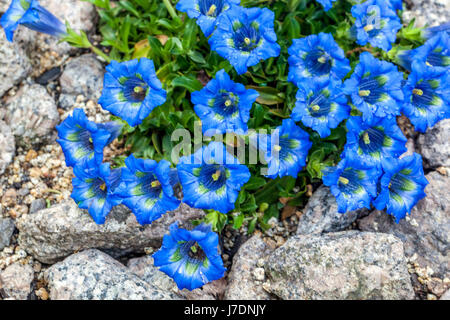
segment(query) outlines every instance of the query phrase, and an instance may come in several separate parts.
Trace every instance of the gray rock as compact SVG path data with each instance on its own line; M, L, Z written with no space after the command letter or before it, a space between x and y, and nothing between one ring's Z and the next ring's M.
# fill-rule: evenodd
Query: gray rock
M429 26L436 26L450 21L450 2L447 0L410 0L409 3L412 4L412 8L404 10L402 18L407 25L414 17L416 20L416 26L420 27Z
M10 126L15 137L17 145L27 148L49 141L55 127L58 123L60 118L55 102L43 86L36 84L30 85L26 84L19 90L15 96L8 99L6 107L5 122Z
M368 209L362 209L342 214L338 212L338 206L335 198L331 193L329 188L323 185L317 189L309 200L304 210L304 212L299 219L299 222L297 232L298 235L317 234L341 231L350 226L357 218L368 214Z
M228 277L228 286L225 292L225 300L268 300L272 299L269 293L264 290L262 286L262 282L257 280L257 277L255 277L254 272L258 267L258 261L264 259L272 250L261 238L260 236L253 236L242 245L234 257L232 267Z
M2 175L7 167L12 161L15 154L15 142L14 137L10 128L4 121L0 120L0 175Z
M405 253L407 257L411 257L416 253L418 257L416 261L421 267L430 267L438 277L450 277L450 257L448 254L449 250L450 230L450 203L448 199L448 188L450 184L450 178L442 175L436 172L432 172L425 176L430 183L425 190L427 197L423 199L412 209L411 216L403 220L396 224L392 217L383 212L376 211L358 222L359 228L364 231L368 231L388 233L392 234L401 239L404 243Z
M57 0L40 0L40 4L52 13L64 23L68 21L73 29L77 31L82 30L89 34L95 31L97 16L95 8L91 3L77 0L67 0L63 1ZM15 37L15 41L20 42L21 46L28 52L34 51L45 51L50 50L59 54L59 55L68 54L77 50L65 42L59 43L57 38L28 29L23 26L19 26Z
M0 12L6 12L6 11L8 8L10 4L10 1L8 0L0 0Z
M5 270L0 273L0 289L3 293L4 297L9 298L15 300L26 300L31 292L31 284L34 278L34 273L33 268L29 265L24 265L20 263L14 263L6 268Z
M43 199L36 199L31 202L31 203L29 211L30 214L34 213L46 208L47 205L45 200Z
M440 300L450 300L450 289L446 291L440 298Z
M7 41L4 32L0 32L0 97L4 95L4 93L10 89L15 85L21 82L31 71L31 64L27 56L23 50L19 47L17 43L11 43Z
M160 300L177 299L172 295L142 280L113 258L102 252L94 249L90 249L73 255L47 269L44 274L44 278L48 283L48 287L50 291L50 299L55 300Z
M420 134L417 140L418 148L419 152L422 156L425 161L425 163L428 167L435 168L442 166L450 167L450 119L445 119L438 123L424 134Z
M20 231L18 240L22 248L26 248L27 252L43 263L51 264L77 251L90 248L96 248L101 249L116 257L132 252L143 252L145 247L159 247L164 234L168 232L169 225L178 220L186 225L191 219L197 219L203 216L203 211L191 208L183 204L176 210L168 213L150 225L144 226L139 225L131 211L124 206L116 206L109 215L104 225L97 225L86 211L79 209L71 199L49 208L39 211L31 215L24 215L17 220L17 227Z
M332 300L363 299L414 299L414 294L404 255L402 242L394 236L380 233L363 233L356 231L346 231L337 233L330 233L322 235L296 236L291 238L281 247L268 257L265 268L269 281L266 288L282 299L287 300L305 299L310 300L328 299Z
M15 229L15 225L13 220L9 218L2 218L0 215L0 251L4 249L6 247L10 245L10 240L13 234Z
M146 282L155 286L164 291L189 300L214 300L222 297L226 284L226 280L222 279L209 283L198 289L191 291L184 289L180 291L175 283L171 278L154 266L153 258L150 256L143 256L145 257L136 258L129 260L128 265L129 270Z
M61 95L59 101L60 106L65 109L72 107L75 102L78 95L82 95L86 98L96 101L100 97L103 85L104 66L96 59L95 55L90 54L86 54L73 59L66 65L65 69L60 78L61 90Z

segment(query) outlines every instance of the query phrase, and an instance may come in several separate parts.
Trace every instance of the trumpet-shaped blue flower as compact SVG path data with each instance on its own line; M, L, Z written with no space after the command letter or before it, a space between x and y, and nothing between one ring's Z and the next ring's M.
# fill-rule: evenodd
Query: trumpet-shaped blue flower
M72 180L73 190L71 196L81 209L87 209L89 213L97 224L104 224L106 217L114 206L120 204L122 200L115 192L120 183L121 169L111 169L109 163L104 163L100 165L90 164L86 162L74 167L73 171L75 176Z
M340 48L333 38L331 34L325 33L319 33L300 39L294 39L292 45L288 50L289 56L288 60L289 64L289 69L288 80L292 82L298 86L305 81L305 78L314 78L321 77L326 78L335 77L339 79L344 78L351 69L349 62L345 57L344 51Z
M212 209L223 213L227 213L235 208L235 203L241 187L250 179L250 173L247 167L239 163L237 159L227 152L226 147L221 143L212 141L209 145L200 149L191 156L186 156L181 158L177 166L178 173L183 192L184 197L183 201L192 207L202 209Z
M164 235L161 249L153 254L154 261L154 265L160 267L160 270L173 278L180 290L184 289L193 290L200 287L209 282L222 278L226 270L223 265L218 246L218 235L211 230L211 226L203 223L191 231L184 229L178 227L178 223L174 223L169 228L170 232L168 235Z
M103 108L126 121L131 126L135 126L141 124L144 119L151 113L153 109L165 103L166 99L166 93L156 75L153 61L146 58L142 58L120 63L113 60L106 68L106 73L104 77L103 91L99 103Z
M258 92L252 89L246 90L243 85L232 81L229 76L224 70L220 70L216 75L201 91L193 92L191 96L191 100L194 105L194 109L196 113L202 121L202 128L204 133L224 133L229 132L244 133L248 131L247 123L250 117L250 112L252 105L256 100L259 95Z
M290 119L285 119L280 127L279 127L270 135L261 135L258 137L259 141L259 147L264 153L266 161L268 165L268 171L266 176L273 179L277 177L291 176L296 178L298 174L305 165L308 152L313 143L309 140L309 136L306 132L296 125L294 121Z
M240 0L180 0L176 6L177 10L182 12L186 12L191 19L197 19L197 23L203 32L206 37L208 37L214 32L216 25L217 18L224 12L228 10L231 6L240 4Z
M343 158L336 167L329 167L323 170L323 181L325 185L330 187L331 192L336 198L338 206L338 212L342 213L359 209L364 207L370 209L371 200L377 195L377 182L380 174L377 168L375 167L370 168L362 166L360 163L349 158Z
M23 25L28 28L38 32L48 34L53 36L60 37L66 34L66 29L64 24L50 12L40 5L38 0L12 0L10 6L0 19L0 23L5 32L7 40L11 42L13 41L14 33L19 25Z
M274 31L274 13L270 10L266 8L245 8L238 6L234 6L219 16L217 20L217 28L209 40L210 45L212 50L216 51L219 55L228 60L234 67L239 75L246 72L248 67L254 66L262 60L278 56L280 52L280 47L277 43L277 37Z
M301 83L296 97L297 99L295 107L292 111L292 119L296 121L301 121L304 125L317 131L323 139L331 134L330 129L336 128L341 122L349 117L351 109L347 102L346 96L342 94L341 81L336 79L319 79L315 78L309 81Z
M403 107L403 112L411 121L417 131L421 132L425 132L428 128L433 126L439 121L450 116L450 71L448 70L429 68L425 65L413 64L413 71L409 76L407 81L403 88L405 99Z
M179 206L180 202L174 195L171 179L171 174L170 163L165 160L158 162L148 159L140 159L136 158L131 154L125 161L126 167L122 168L121 184L115 193L123 199L123 203L132 210L136 217L138 222L143 225L151 223L161 217L164 213L174 210Z
M408 150L405 145L407 140L398 126L395 118L381 118L373 117L371 121L364 122L361 117L351 117L346 123L348 131L347 136L347 142L344 149L344 156L362 164L367 167L376 166L380 169L382 159L388 157L398 157Z
M396 11L397 10L402 10L403 8L403 0L386 0L392 9Z
M317 2L318 2L324 7L324 11L328 11L332 8L333 4L333 2L335 2L338 0L317 0Z
M351 96L353 103L363 114L363 121L369 121L374 115L381 118L399 115L403 98L402 87L403 75L398 70L396 66L388 62L382 61L375 58L368 52L365 52L360 55L360 61L350 79L345 80L343 92Z
M436 35L427 41L426 41L424 45L415 49L411 54L411 58L412 64L422 64L434 69L446 70L450 70L450 36L445 32L441 32Z
M375 47L380 48L385 51L389 51L396 40L396 35L401 26L400 20L396 13L389 2L384 0L369 0L353 6L351 10L353 17L356 19L353 27L356 32L357 43L361 45L365 45L368 43Z
M59 137L57 141L60 144L64 154L67 166L73 166L87 162L99 164L103 161L103 149L117 137L120 133L122 125L116 122L111 122L103 124L99 124L89 121L82 109L75 109L72 116L67 117L60 125L56 127Z
M437 34L441 32L446 32L449 36L450 34L450 22L446 22L438 26L426 28L427 29L422 30L422 37L425 39L429 39L433 37Z
M384 173L380 180L380 192L378 196L373 202L374 206L379 210L386 209L387 213L394 216L397 223L407 215L418 201L426 196L424 191L428 182L424 175L422 164L422 159L419 154L415 153L413 155L405 157L401 159L389 158L382 159L382 165Z

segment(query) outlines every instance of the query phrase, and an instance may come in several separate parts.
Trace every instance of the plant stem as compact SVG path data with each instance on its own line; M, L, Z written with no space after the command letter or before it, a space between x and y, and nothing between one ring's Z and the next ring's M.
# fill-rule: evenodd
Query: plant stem
M173 20L175 20L177 22L181 21L180 20L180 19L171 3L171 1L169 0L163 0L163 2L167 9L169 13Z
M103 52L98 48L91 44L91 45L90 49L96 54L101 57L107 62L109 63L111 62L111 58Z

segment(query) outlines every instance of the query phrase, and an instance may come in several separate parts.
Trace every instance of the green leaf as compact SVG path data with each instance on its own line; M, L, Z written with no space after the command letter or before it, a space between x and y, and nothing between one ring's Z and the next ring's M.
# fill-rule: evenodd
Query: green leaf
M252 89L258 91L259 95L259 96L256 101L261 104L268 105L276 105L281 103L285 100L281 97L281 95L280 91L275 88L269 87L262 87L250 85L251 86L247 86L247 89Z
M182 87L186 89L191 92L202 90L203 86L199 80L186 77L187 76L182 76L175 78L172 82L172 86L177 87Z

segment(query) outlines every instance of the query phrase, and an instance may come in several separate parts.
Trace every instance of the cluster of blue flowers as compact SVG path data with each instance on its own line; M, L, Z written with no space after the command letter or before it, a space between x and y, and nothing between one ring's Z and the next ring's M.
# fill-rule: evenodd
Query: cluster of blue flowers
M396 122L396 116L405 113L418 131L424 132L439 121L450 116L450 39L446 30L430 30L430 39L418 49L399 52L400 64L411 71L406 82L394 64L376 59L371 53L363 52L352 74L349 61L331 34L321 33L294 40L289 50L289 79L298 89L292 115L270 134L260 134L250 137L262 152L268 165L267 177L272 179L288 176L296 178L305 165L312 143L300 124L318 132L322 139L329 136L346 119L347 141L338 166L324 169L323 181L336 197L340 213L374 205L379 211L384 209L398 221L406 216L417 202L425 196L424 189L428 182L424 176L421 156L416 154L399 159L406 150L406 139ZM60 143L68 166L72 166L74 172L72 197L81 208L86 209L97 223L102 224L114 206L122 204L130 208L140 224L150 224L167 212L174 210L183 202L194 208L215 210L225 214L233 210L240 190L250 180L250 170L230 153L223 143L211 142L191 155L182 157L174 169L167 160L138 159L132 153L125 161L125 167L114 168L103 159L104 150L121 132L122 124L118 122L99 124L89 121L81 108L76 110L57 127ZM262 60L279 56L281 50L274 29L274 14L269 8L241 8L239 0L180 0L176 8L195 20L209 41L211 49L230 62L238 74L243 74ZM154 254L155 264L175 280L179 287L192 290L223 276L225 271L218 249L218 238L209 225L202 224L190 231L173 224L164 239L162 249ZM166 103L166 92L156 74L153 61L145 58L122 62L112 61L106 68L103 91L98 104L133 127L141 124L154 109ZM206 136L231 132L240 135L248 135L248 123L253 104L259 96L258 92L232 80L225 70L220 70L202 90L192 93L191 100ZM401 1L369 0L353 6L351 12L356 21L352 29L359 45L370 44L385 51L390 49L401 26L396 10L401 10ZM14 0L0 21L10 41L19 23L41 32L59 36L65 33L64 25L35 0ZM326 11L332 7L332 0L319 0ZM175 187L178 183L183 189L183 200L176 196ZM351 117L352 108L361 115Z

